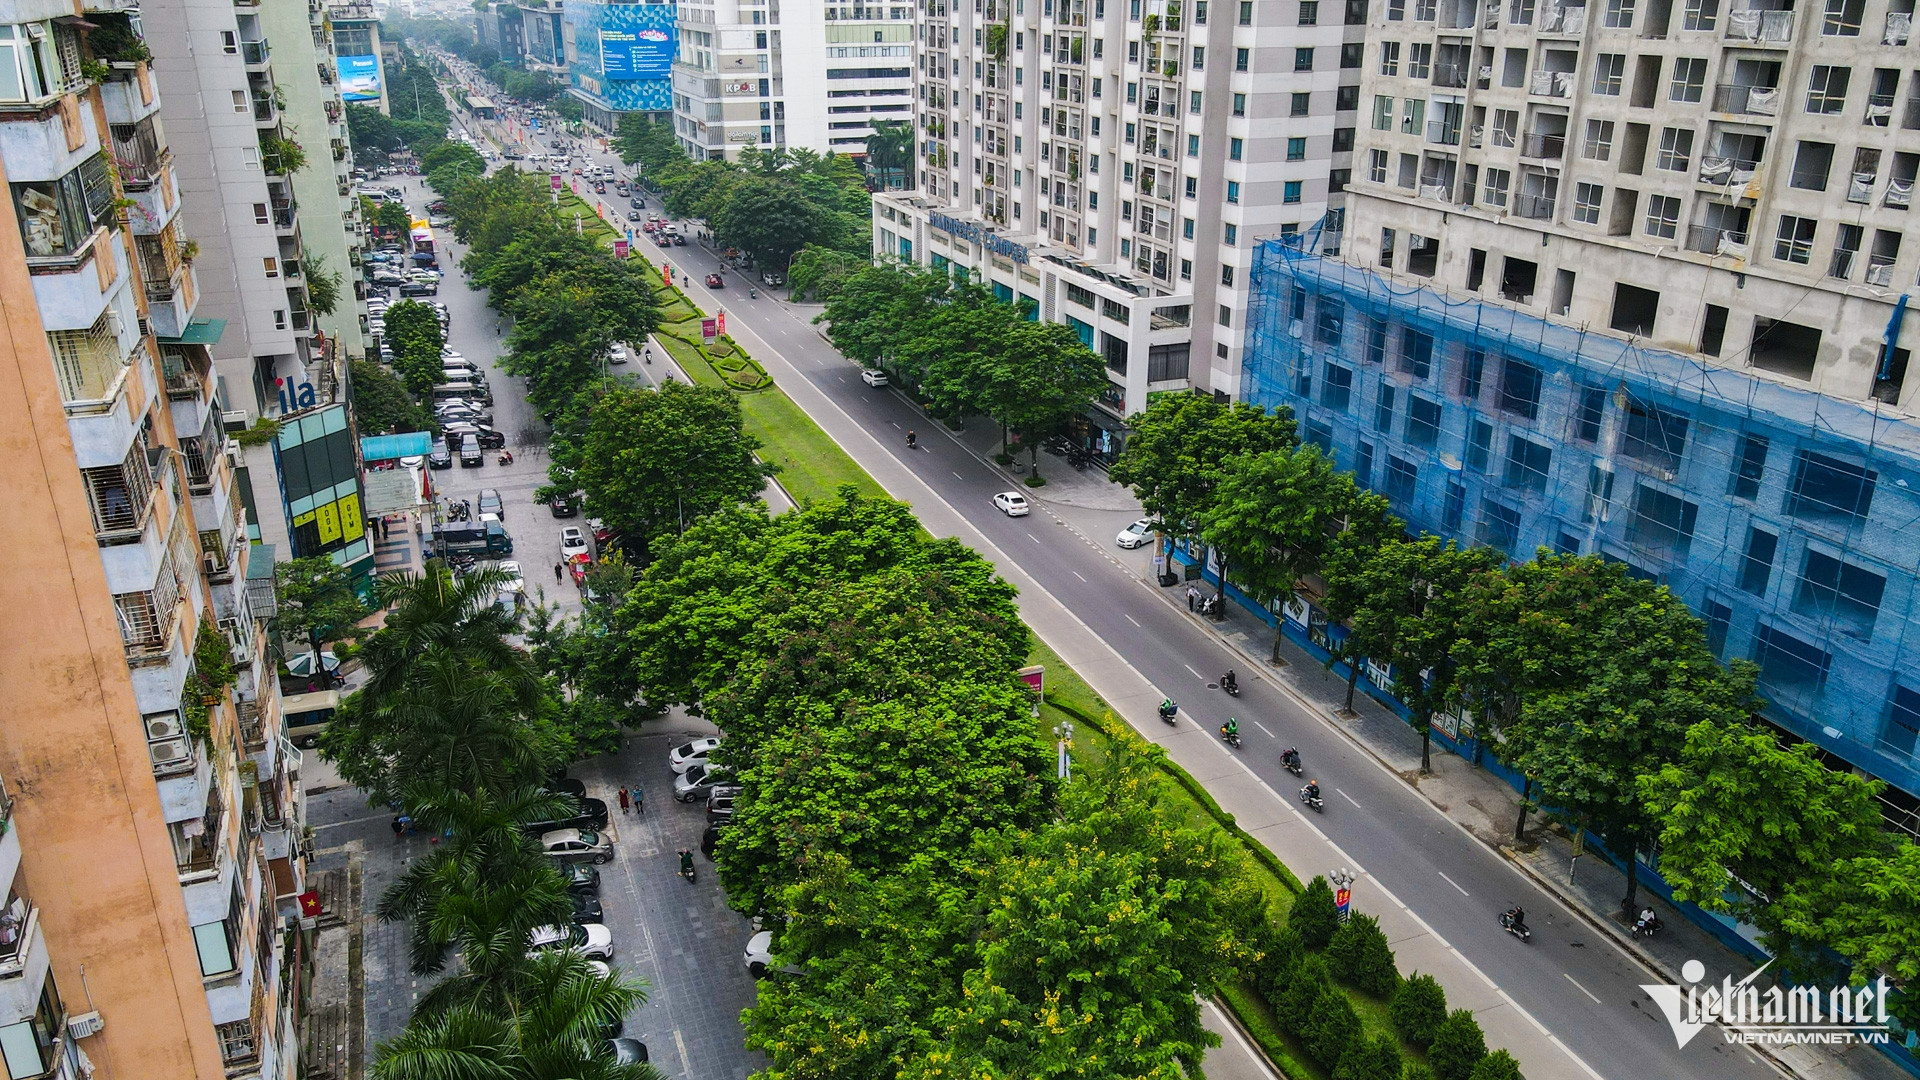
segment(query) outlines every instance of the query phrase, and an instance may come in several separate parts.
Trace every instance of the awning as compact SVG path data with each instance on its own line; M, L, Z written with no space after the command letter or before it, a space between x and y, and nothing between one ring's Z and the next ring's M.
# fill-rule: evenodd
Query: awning
M361 438L362 458L367 461L389 460L410 456L424 456L431 450L432 438L429 432L413 432L401 434L372 436Z
M187 344L209 346L217 345L223 334L227 320L220 318L194 318L179 337L161 337L157 340L162 344Z

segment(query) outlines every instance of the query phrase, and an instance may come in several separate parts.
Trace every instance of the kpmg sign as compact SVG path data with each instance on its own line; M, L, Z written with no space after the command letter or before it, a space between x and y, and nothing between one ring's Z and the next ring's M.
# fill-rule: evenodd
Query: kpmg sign
M1024 263L1029 262L1026 246L1014 243L988 231L981 225L955 219L943 214L931 214L928 222L932 227L983 245L991 252L1004 255L1017 262Z

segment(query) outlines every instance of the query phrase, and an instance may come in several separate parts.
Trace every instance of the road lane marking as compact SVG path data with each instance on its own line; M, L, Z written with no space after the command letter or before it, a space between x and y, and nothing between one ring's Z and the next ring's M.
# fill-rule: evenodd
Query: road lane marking
M1200 675L1200 673L1191 666L1183 664L1195 677L1204 681L1205 677Z
M1438 872L1441 877L1445 880L1464 896L1470 896L1471 894L1443 872Z
M1573 985L1589 998L1596 1004L1601 1004L1601 999L1596 996L1575 980L1570 974L1563 972L1563 976Z
M1123 612L1123 616L1131 623L1138 628L1143 626L1141 623L1130 615Z
M1258 727L1271 738L1276 738L1273 732L1262 723L1256 720L1254 722L1256 727Z
M1038 537L1029 532L1025 534L1032 540L1036 543L1041 543Z
M1357 809L1361 808L1361 805L1349 795L1339 788L1335 788L1336 792L1344 798Z
M1083 576L1076 571L1071 571L1073 575L1084 583L1088 582L1088 579Z
M964 481L965 477L960 474L956 471L952 471L950 470L957 480L958 479Z

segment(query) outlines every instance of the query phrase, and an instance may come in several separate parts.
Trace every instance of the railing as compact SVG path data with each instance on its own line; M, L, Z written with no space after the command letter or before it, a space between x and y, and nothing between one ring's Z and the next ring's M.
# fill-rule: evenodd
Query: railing
M1460 141L1461 131L1458 123L1450 123L1440 120L1428 121L1427 130L1427 140L1432 143L1443 145L1456 146Z
M1774 87L1733 84L1716 84L1713 99L1713 111L1725 113L1766 116L1777 116L1779 111L1779 90Z
M265 64L270 58L270 46L267 40L263 39L258 41L242 41L241 45L244 62L249 65Z
M176 852L176 867L178 876L184 879L214 870L217 866L222 849L225 820L224 812L216 806L208 816L212 821L200 835L187 839L187 849L184 853Z
M109 408L117 393L118 386L129 368L128 357L121 355L117 338L110 332L96 327L96 331L57 331L49 334L56 371L64 402L70 412Z
M165 390L170 399L185 400L197 400L203 395L205 385L202 375L173 356L164 356L163 361L163 374Z
M26 897L16 894L0 915L0 975L15 974L31 941L32 932L37 923L37 907Z
M112 125L113 161L120 172L124 187L134 190L145 189L157 181L170 161L170 148L160 146L150 121L134 125Z
M1533 95L1560 98L1571 97L1573 73L1551 71L1542 69L1532 72L1528 91Z
M1554 215L1555 205L1555 198L1551 196L1528 194L1515 195L1514 201L1515 213L1520 217L1538 220L1550 219Z
M1466 88L1468 77L1468 66L1451 64L1441 65L1436 64L1432 73L1432 85L1437 87L1461 89Z
M1521 157L1560 159L1564 157L1565 145L1565 134L1529 133L1522 138Z
M266 735L259 700L255 699L236 700L241 736L245 745L250 752L266 748Z
M257 96L253 100L253 114L256 121L271 121L277 116L277 110L272 98Z
M1689 225L1686 245L1688 250L1711 255L1734 254L1743 254L1749 240L1748 232L1705 225Z
M1698 178L1700 182L1724 186L1744 185L1754 178L1759 164L1757 160L1740 159L1714 155L1707 155L1702 157Z

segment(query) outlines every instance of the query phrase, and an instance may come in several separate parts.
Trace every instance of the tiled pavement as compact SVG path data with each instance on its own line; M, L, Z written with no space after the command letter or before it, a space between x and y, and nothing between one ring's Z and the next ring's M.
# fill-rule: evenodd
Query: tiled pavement
M698 1080L742 1080L765 1062L743 1048L739 1012L754 1001L754 985L741 958L750 929L746 919L727 908L713 864L698 856L698 882L690 886L677 875L677 850L698 848L704 821L703 805L674 803L665 752L679 738L705 732L699 722L676 717L644 734L629 735L622 753L582 762L571 771L615 811L609 830L616 843L616 859L600 868L604 919L614 935L616 968L648 986L648 1001L627 1018L625 1034L647 1043L653 1061L667 1076ZM316 831L320 870L357 861L363 871L365 904L370 910L383 890L431 847L424 835L394 840L390 814L374 811L356 789L343 788L309 795L309 819ZM368 1050L402 1030L418 997L435 979L415 976L408 971L406 926L382 923L368 911L359 920L364 943L365 1005ZM644 814L620 816L615 788L638 781L647 795Z

